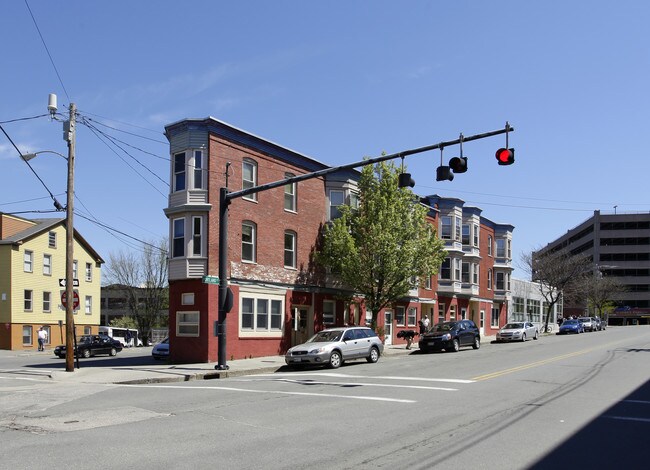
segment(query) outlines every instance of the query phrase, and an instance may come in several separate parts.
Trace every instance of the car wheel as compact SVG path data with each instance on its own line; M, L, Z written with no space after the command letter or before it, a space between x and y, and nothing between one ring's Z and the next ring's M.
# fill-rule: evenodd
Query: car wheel
M522 336L522 342L526 342L527 339L526 334L527 333L523 333Z
M533 338L534 340L538 340L538 331L536 330Z
M474 342L472 346L475 350L480 348L480 339L479 337L475 337Z
M117 352L118 351L114 348L111 348L110 352L110 356L116 356Z
M377 348L376 347L372 347L369 355L367 358L367 362L372 363L376 363L379 359L379 352Z
M330 368L335 369L341 366L342 362L342 358L341 353L337 351L333 351L330 356L328 364Z
M460 348L460 344L458 339L454 339L452 343L452 347L447 351L454 352L458 352Z
M89 358L91 356L90 351L89 349L85 349L82 353L82 356L85 358Z

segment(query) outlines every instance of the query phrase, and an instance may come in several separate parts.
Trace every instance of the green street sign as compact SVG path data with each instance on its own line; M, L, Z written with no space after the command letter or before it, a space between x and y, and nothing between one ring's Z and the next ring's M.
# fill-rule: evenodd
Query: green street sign
M220 282L220 280L218 276L215 276L207 275L202 277L202 281L203 283L214 284L219 284Z

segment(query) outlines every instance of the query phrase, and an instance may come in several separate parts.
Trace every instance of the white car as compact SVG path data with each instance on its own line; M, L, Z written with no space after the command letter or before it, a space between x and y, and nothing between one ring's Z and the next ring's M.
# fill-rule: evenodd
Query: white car
M537 340L539 336L539 332L538 327L531 322L525 322L512 322L507 324L497 333L496 340L497 342L516 341L525 341L530 338Z
M160 359L167 359L169 356L169 338L165 338L163 341L155 345L152 349L152 357L157 360Z

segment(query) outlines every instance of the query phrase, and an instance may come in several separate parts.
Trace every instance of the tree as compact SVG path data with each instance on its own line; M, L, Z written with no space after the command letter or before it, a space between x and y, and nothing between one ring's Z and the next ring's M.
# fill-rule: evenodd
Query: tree
M168 287L167 276L168 244L167 239L163 238L155 245L151 243L143 244L143 249L139 257L132 252L125 252L121 251L116 254L110 253L106 272L107 283L118 285L123 291L128 303L128 307L136 323L144 343L151 337L151 330L159 321L160 312L168 307Z
M603 317L603 312L607 312L615 307L615 299L617 295L626 290L626 286L620 283L616 278L605 276L598 270L594 276L586 277L580 295L587 305L595 310L597 316Z
M322 247L318 255L318 260L338 276L345 287L363 296L366 306L372 313L371 327L376 330L378 312L406 296L410 289L414 278L422 280L427 277L437 273L446 254L443 244L427 219L428 210L410 190L398 187L398 176L400 172L392 162L383 162L363 167L359 183L359 207L340 206L341 216L325 228Z
M581 284L590 272L591 261L587 256L575 255L565 250L543 252L539 251L522 255L522 261L531 275L532 280L538 282L540 293L547 303L547 309L544 321L543 331L548 331L548 325L551 311L562 297L573 298L581 288Z

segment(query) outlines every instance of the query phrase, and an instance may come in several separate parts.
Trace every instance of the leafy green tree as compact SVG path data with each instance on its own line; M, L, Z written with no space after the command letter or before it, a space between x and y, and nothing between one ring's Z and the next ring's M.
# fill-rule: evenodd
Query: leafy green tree
M322 247L318 255L318 260L338 277L344 287L362 295L366 306L372 313L372 328L376 330L378 311L404 298L413 286L412 279L423 279L437 273L446 254L443 242L437 237L435 229L427 219L428 210L410 190L398 187L399 170L391 161L363 166L359 183L359 207L340 206L341 215L325 228Z

